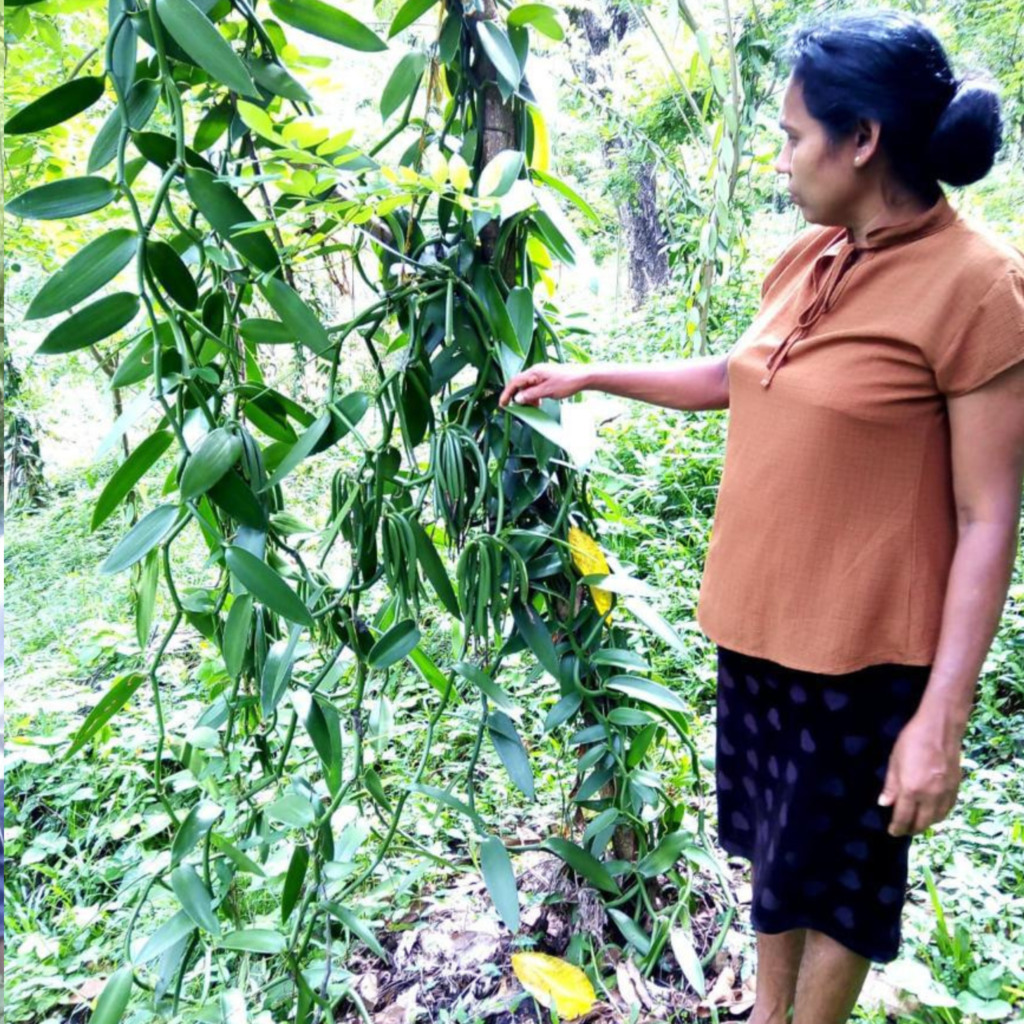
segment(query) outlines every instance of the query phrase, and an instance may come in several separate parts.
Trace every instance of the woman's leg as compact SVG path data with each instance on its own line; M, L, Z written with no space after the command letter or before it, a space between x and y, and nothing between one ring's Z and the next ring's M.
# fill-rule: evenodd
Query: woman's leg
M793 1024L846 1024L854 1008L870 966L870 962L821 932L807 929L797 984Z
M805 929L795 929L777 934L757 933L756 1001L747 1024L787 1024L789 1010L793 1006L797 988L798 976L807 933Z

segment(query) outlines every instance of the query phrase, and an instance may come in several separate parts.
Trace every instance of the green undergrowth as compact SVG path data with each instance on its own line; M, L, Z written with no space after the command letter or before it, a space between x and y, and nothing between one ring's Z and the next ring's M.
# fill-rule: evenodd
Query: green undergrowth
M92 749L69 761L62 759L72 734L113 677L141 664L124 581L100 576L96 568L124 525L113 521L93 535L88 530L95 484L90 478L56 480L52 505L37 514L12 517L7 522L6 771L7 872L5 877L6 1013L10 1021L54 1022L75 1019L76 1005L95 996L90 980L106 976L122 958L120 946L140 888L157 868L170 823L153 797L147 766L153 756L152 705L145 691L102 732ZM1020 557L1004 622L985 668L965 752L966 780L952 819L915 844L903 955L881 977L901 989L902 1021L929 1024L1024 1018L1024 630L1024 556ZM694 626L696 598L719 477L725 416L690 416L628 405L601 428L601 454L590 485L603 522L601 541L607 551L654 590L651 602L684 637L684 652L654 644L638 624L633 639L650 654L658 676L689 700L700 749L709 750L714 692L714 650ZM524 656L506 683L526 713L520 725L534 761L538 800L530 804L512 789L492 752L486 750L476 809L504 833L545 832L562 817L572 785L573 752L560 734L542 735L543 718L558 697L550 681ZM477 868L462 818L426 802L410 815L385 864L367 881L360 910L383 929L417 906L424 895ZM165 764L172 788L194 785L174 757L202 709L227 679L217 651L196 634L173 648L162 676L171 745ZM434 693L418 674L398 674L371 714L366 749L387 789L402 782L422 751L423 730L401 727L403 706L429 705ZM453 709L432 749L432 786L456 783L473 751L476 709ZM371 813L342 825L347 857L365 867L386 823ZM274 911L286 864L271 864L243 895L248 919ZM691 777L679 749L666 748L658 765L670 789L686 797ZM316 523L323 482L315 469L299 481L298 516ZM441 664L451 653L450 623L439 615L424 634L424 647ZM136 924L138 935L148 935L167 913L158 905ZM884 1010L863 1009L860 1021L881 1024ZM202 550L192 559L201 574ZM340 964L350 951L338 946Z

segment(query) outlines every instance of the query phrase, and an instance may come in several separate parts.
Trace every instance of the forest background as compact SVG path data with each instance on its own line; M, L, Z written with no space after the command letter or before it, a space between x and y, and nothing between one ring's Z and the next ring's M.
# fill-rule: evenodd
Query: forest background
M682 911L652 949L651 918L595 909L586 869L570 877L542 837L583 833L573 736L550 721L562 695L532 644L513 654L491 705L509 711L529 763L530 794L495 737L481 749L476 711L460 706L428 736L438 681L411 660L396 661L366 707L367 812L337 821L336 883L371 866L334 938L337 970L316 976L339 1014L385 1020L536 1019L536 1009L510 971L510 953L541 949L585 968L604 1008L635 1020L665 1007L679 1019L736 1018L749 1006L753 962L743 872L714 849L713 794L695 776L712 765L714 651L694 626L694 605L715 499L726 416L675 414L591 396L563 411L572 461L587 468L593 532L637 603L620 625L649 682L668 688L684 708L692 750L661 730L646 782L681 808L677 833L697 838L669 888ZM15 1021L82 1021L125 960L125 931L138 926L132 957L168 923L174 887L140 905L140 884L165 869L175 831L146 765L167 757L171 794L187 799L217 751L202 714L231 683L218 633L203 632L205 547L197 534L184 557L190 616L160 665L169 752L159 754L147 689L87 737L89 749L68 761L67 749L111 685L145 669L136 607L143 583L99 571L125 530L161 499L159 475L140 486L129 505L92 529L96 502L149 432L134 425L126 367L139 360L130 331L58 357L37 352L57 320L25 317L42 284L71 256L124 217L107 207L69 221L4 218L4 382L6 551L5 726L5 1012ZM789 29L804 17L853 5L833 3L576 3L538 20L527 76L541 120L531 128L532 167L550 178L548 249L557 254L536 282L564 330L566 358L652 361L727 350L754 313L762 273L801 224L772 170L784 66L776 59ZM904 955L871 980L858 1013L861 1021L1024 1021L1024 557L1020 558L967 738L963 795L951 819L915 843ZM1006 145L989 179L952 197L958 208L1024 249L1024 3L924 1L892 5L925 16L944 40L959 72L983 67L1001 82L1007 121ZM315 99L321 135L367 151L391 131L410 87L396 67L400 53L429 49L437 30L434 17L411 25L389 53L358 52L288 27L278 46L292 76ZM259 944L197 955L192 932L166 936L142 973L157 991L135 990L124 1019L285 1020L291 996ZM5 8L5 120L57 84L101 71L108 10L94 0L50 0ZM44 183L88 171L111 110L111 95L68 121L33 134L4 134L4 202ZM289 545L308 550L329 524L334 475L358 464L353 438L295 467L277 526ZM296 262L289 284L324 324L345 321L374 297L346 246ZM481 769L475 804L515 848L518 931L479 874L487 849L448 794L469 761ZM262 858L235 916L236 930L269 933L295 865L297 843ZM322 398L328 377L299 345L273 344L265 365L280 393L300 405ZM374 861L390 793L408 784L428 749L431 781L379 865ZM252 195L309 197L309 169L273 165L235 184ZM455 615L423 614L419 650L447 670L462 641ZM372 386L374 363L360 353L339 368L344 390ZM383 37L404 5L346 6ZM382 151L397 169L418 132L407 125ZM453 163L418 166L448 189L456 182ZM166 596L151 600L150 624L166 623L174 611ZM295 677L311 672L312 651L297 651ZM257 133L272 131L250 108L245 123ZM170 124L162 109L146 128L156 135ZM368 262L389 262L375 235Z

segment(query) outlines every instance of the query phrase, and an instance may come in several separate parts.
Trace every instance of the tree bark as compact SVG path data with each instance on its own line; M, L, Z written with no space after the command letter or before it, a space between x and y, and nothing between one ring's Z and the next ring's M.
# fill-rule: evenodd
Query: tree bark
M669 282L670 272L665 244L665 234L659 215L654 160L631 161L631 176L635 183L635 191L627 199L616 203L620 228L626 247L630 300L634 309L640 308L656 290ZM576 69L582 80L597 91L602 98L611 102L609 49L613 39L620 42L630 27L629 13L609 4L601 17L589 9L569 8L570 21L581 29L589 47L591 58ZM620 162L630 158L630 148L617 134L602 145L602 153L606 167L614 170Z
M481 46L474 41L474 66L484 84L482 92L481 121L479 128L481 152L480 166L484 167L501 151L515 148L515 115L511 102L505 103L496 84L496 73L493 65ZM498 220L494 219L484 226L480 236L483 255L486 262L492 265L495 254L495 247L500 227ZM509 251L498 270L507 285L514 285L515 252ZM472 18L477 21L496 20L498 12L495 0L484 0L482 12Z

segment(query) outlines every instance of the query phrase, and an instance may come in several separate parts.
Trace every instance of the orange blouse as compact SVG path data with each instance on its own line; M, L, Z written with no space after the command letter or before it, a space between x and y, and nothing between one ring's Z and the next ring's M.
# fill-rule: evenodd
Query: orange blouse
M1024 359L1024 254L963 221L943 197L927 212L902 224L880 228L858 245L844 228L809 228L794 241L765 278L760 311L729 357L730 412L724 468L698 607L698 622L716 644L800 670L836 675L879 663L931 665L937 645L946 585L957 539L947 398L969 392Z

